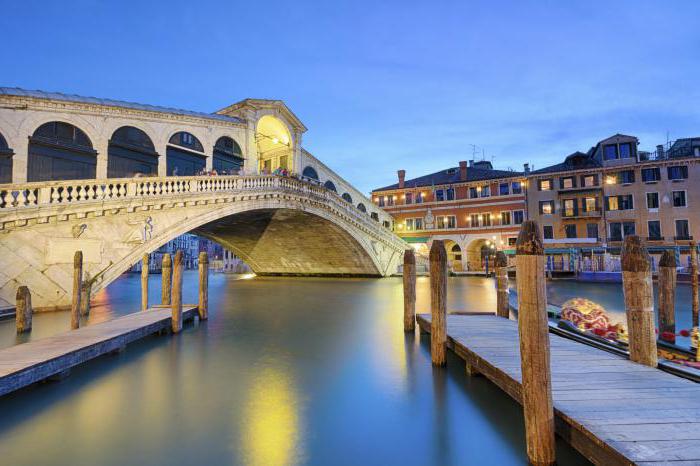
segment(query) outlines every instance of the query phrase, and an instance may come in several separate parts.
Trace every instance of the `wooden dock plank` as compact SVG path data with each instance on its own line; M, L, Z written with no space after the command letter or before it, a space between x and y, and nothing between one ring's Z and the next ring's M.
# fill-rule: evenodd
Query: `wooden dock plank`
M551 354L552 386L557 432L583 454L596 464L671 464L675 465L700 464L700 385L653 368L631 362L625 358L554 335L550 334ZM517 322L489 315L449 315L447 321L448 347L520 403L521 366ZM420 314L416 318L422 332L430 332L430 315Z
M145 311L137 312L111 320L73 330L57 335L33 341L0 350L0 396L11 392L65 371L73 367L105 354L115 351L134 341L170 327L171 311L165 307L155 307ZM197 306L183 306L183 319L191 319L197 314Z

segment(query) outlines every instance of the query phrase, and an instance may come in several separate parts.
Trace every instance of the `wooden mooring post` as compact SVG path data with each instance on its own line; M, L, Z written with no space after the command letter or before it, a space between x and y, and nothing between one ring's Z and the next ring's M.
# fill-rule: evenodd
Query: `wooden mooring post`
M165 253L162 257L162 264L161 268L162 276L162 282L161 305L170 305L171 303L172 270L172 261L171 257L169 253Z
M497 295L497 307L496 312L499 317L509 318L509 305L508 296L509 292L508 287L507 262L507 258L503 250L496 253L495 264L495 271Z
M27 286L20 286L17 291L16 296L16 332L19 334L31 331L32 327L32 321L33 311L31 301L31 294Z
M623 284L623 289L629 336L629 344L630 360L635 362L653 367L657 366L658 360L654 321L652 275L649 256L647 251L638 235L626 236L623 244L621 261Z
M91 294L92 282L85 277L87 279L82 281L81 288L80 313L81 317L89 316L90 310L90 300Z
M443 366L446 362L446 347L447 337L446 326L447 315L446 310L447 288L447 254L442 240L434 240L429 253L430 273L431 307L431 354L433 366Z
M149 286L149 271L150 255L147 253L145 253L142 258L141 283L141 307L142 311L148 310L149 298L148 300Z
M76 251L74 255L74 263L73 286L72 295L71 318L71 329L78 329L80 326L80 313L81 305L82 283L83 256L82 251Z
M675 319L675 293L677 278L675 254L668 250L665 250L659 262L658 273L659 311L659 338L669 342L675 343L675 334L676 330Z
M518 299L518 329L519 333L522 379L522 400L525 422L527 453L530 464L538 466L555 464L555 455L554 416L551 384L550 351L545 272L545 259L542 239L538 224L533 221L525 221L522 226L516 244L516 275Z
M198 263L199 277L199 295L198 312L200 320L208 320L208 285L209 263L207 251L203 251L199 253Z
M172 329L173 333L179 333L182 329L182 290L183 258L183 254L181 250L178 250L175 255L173 266L172 297L171 310L172 308Z
M697 242L691 241L689 245L690 249L691 267L690 265L691 281L691 292L692 314L692 326L696 327L700 326L699 317L700 300L699 291L698 265L697 248ZM700 352L700 345L697 350Z
M404 250L403 267L403 282L404 304L404 332L414 332L415 328L415 314L416 292L416 272L415 253L412 248Z

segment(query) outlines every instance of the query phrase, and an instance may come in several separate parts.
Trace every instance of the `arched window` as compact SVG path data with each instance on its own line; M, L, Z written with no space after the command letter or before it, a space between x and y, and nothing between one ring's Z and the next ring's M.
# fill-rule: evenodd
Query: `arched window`
M337 193L337 190L334 184L331 180L327 180L324 184L324 187L328 189Z
M129 126L125 126L116 130L109 141L108 148L108 165L107 176L110 178L131 177L137 174L148 176L156 176L158 172L158 156L153 143L149 136L143 131L137 128Z
M231 174L238 173L242 167L244 162L242 151L238 143L230 137L224 136L218 139L214 147L213 156L213 169L217 171L220 174Z
M301 175L307 178L313 179L318 181L319 177L316 171L313 167L309 166L305 167Z
M0 136L0 183L12 183L12 157L14 153L9 147L5 139L1 133Z
M28 160L28 167L27 178L29 182L40 181L82 179L94 179L96 175L96 153L88 136L80 129L68 123L55 121L47 123L39 127L30 138Z
M177 132L170 138L166 153L166 167L168 176L193 176L205 169L206 163L206 156L201 142L193 135L187 132Z
M352 204L353 202L352 198L349 193L344 193L342 196L343 199L348 202Z
M362 212L366 213L366 208L364 204L363 203L359 203L356 208Z

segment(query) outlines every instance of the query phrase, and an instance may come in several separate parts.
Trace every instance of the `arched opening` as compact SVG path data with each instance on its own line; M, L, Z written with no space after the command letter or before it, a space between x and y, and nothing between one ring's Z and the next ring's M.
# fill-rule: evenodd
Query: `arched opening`
M445 245L447 250L448 262L449 266L452 271L459 272L463 271L462 255L462 251L460 246L456 242L447 240Z
M359 203L357 206L357 209L362 212L365 213L366 213L366 208L364 204L363 203Z
M335 185L331 180L327 180L324 184L324 187L327 188L327 189L337 193L337 190Z
M279 168L291 171L294 169L292 162L292 139L287 127L280 119L270 115L265 115L258 120L256 131L256 139L259 157L259 172L269 174Z
M302 173L302 176L306 178L311 179L318 181L319 179L318 173L316 171L313 167L309 166L305 167Z
M14 153L9 147L7 142L1 133L0 136L0 183L12 183L12 173L13 161L12 157Z
M347 202L352 204L353 202L353 200L350 194L348 193L343 193L341 197Z
M187 132L177 132L170 139L166 151L166 167L168 176L192 176L197 174L204 170L206 165L206 154L204 154L204 149L200 141L193 135Z
M488 270L493 272L493 262L496 252L496 246L493 241L486 239L475 239L468 244L467 249L467 269L473 271L485 271L488 263Z
M227 136L222 136L216 142L213 152L213 169L220 174L238 174L242 168L244 163L244 159L240 145L232 138Z
M158 156L151 138L143 131L137 128L129 126L125 126L116 130L109 141L108 148L108 164L107 177L112 178L131 177L136 175L151 176L156 176L158 172Z
M93 148L92 142L84 132L75 126L69 123L54 121L42 125L31 135L29 143L27 181L43 181L82 179L94 179L96 175L96 157L97 153Z

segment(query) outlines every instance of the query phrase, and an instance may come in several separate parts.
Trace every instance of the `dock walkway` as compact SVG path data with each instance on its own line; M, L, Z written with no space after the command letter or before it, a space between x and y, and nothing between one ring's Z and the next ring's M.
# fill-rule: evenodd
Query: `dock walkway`
M75 366L105 354L121 350L126 344L171 327L171 307L153 307L146 311L134 313L108 321L83 327L60 334L0 350L0 396L64 372ZM183 305L183 321L191 319L197 314L197 306Z
M610 465L624 464L685 466L700 465L700 385L656 369L631 362L625 358L550 334L552 386L556 432L595 464ZM469 364L516 400L521 403L521 364L517 322L492 315L448 315L447 322L448 347ZM430 332L430 314L417 315L417 322L422 332Z

